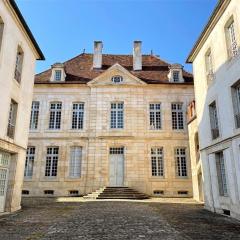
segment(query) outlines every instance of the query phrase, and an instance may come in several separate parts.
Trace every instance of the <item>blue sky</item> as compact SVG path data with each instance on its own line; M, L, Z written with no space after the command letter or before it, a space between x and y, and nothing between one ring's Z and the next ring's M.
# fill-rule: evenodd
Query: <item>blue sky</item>
M23 15L39 44L46 58L46 61L38 61L36 72L40 72L48 68L52 64L56 62L62 62L75 56L81 53L84 49L88 52L93 53L93 40L102 40L104 46L103 53L132 54L133 40L141 40L143 43L143 53L148 54L153 50L154 54L159 55L162 59L172 63L180 63L184 65L186 69L191 71L191 65L185 64L186 58L196 40L206 23L218 0L16 0L17 3Z

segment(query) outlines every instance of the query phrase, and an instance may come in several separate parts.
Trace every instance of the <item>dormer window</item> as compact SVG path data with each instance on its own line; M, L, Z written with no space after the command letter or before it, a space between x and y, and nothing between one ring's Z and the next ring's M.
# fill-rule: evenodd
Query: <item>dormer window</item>
M118 84L122 82L123 82L123 77L118 75L112 77L112 82L116 84Z
M62 71L60 70L55 70L55 75L54 80L57 81L61 81L61 79Z
M168 76L169 82L177 83L181 83L184 82L183 73L183 66L179 64L173 64L169 66L169 72Z
M65 74L64 64L60 63L54 63L56 64L52 65L52 74L50 80L50 81L55 82L61 82L65 81L66 73Z
M173 82L179 82L179 71L173 71Z

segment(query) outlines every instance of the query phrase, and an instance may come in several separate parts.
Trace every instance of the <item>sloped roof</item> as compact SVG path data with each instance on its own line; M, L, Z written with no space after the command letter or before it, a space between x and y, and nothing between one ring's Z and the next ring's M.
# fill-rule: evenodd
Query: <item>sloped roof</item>
M169 69L170 64L163 61L159 58L153 55L142 55L142 71L133 71L133 55L120 55L102 54L102 69L93 69L93 54L83 53L63 63L65 68L66 76L65 83L78 83L85 84L98 76L109 68L116 63L120 64L122 66L128 70L132 74L147 83L152 84L169 83L168 77ZM51 69L48 70L36 75L35 78L35 84L46 83L50 83ZM185 83L193 84L193 75L183 70L183 76L185 80Z

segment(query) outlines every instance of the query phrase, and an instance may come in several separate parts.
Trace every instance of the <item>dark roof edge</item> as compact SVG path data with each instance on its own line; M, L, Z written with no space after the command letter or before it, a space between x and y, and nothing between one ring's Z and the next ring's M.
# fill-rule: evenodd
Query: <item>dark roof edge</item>
M186 63L191 63L194 61L190 59L193 57L193 56L195 52L200 44L206 33L209 27L212 23L218 13L220 9L223 5L225 3L227 3L227 7L230 2L230 0L219 0L219 1L216 6L208 21L203 30L198 38L191 51L187 58Z
M39 56L40 57L36 60L45 60L45 58L40 48L31 31L26 22L17 5L15 1L16 0L9 0L9 2L14 10L16 14L24 28L28 35L36 50Z

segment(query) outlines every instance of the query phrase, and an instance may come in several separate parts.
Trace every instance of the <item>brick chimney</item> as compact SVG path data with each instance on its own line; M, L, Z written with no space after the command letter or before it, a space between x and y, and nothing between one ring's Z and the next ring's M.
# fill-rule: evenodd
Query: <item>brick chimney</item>
M102 51L103 45L102 41L94 41L94 49L93 64L93 68L96 69L101 69L102 67Z
M142 42L140 41L134 41L133 57L133 70L142 70L142 57L141 48Z

